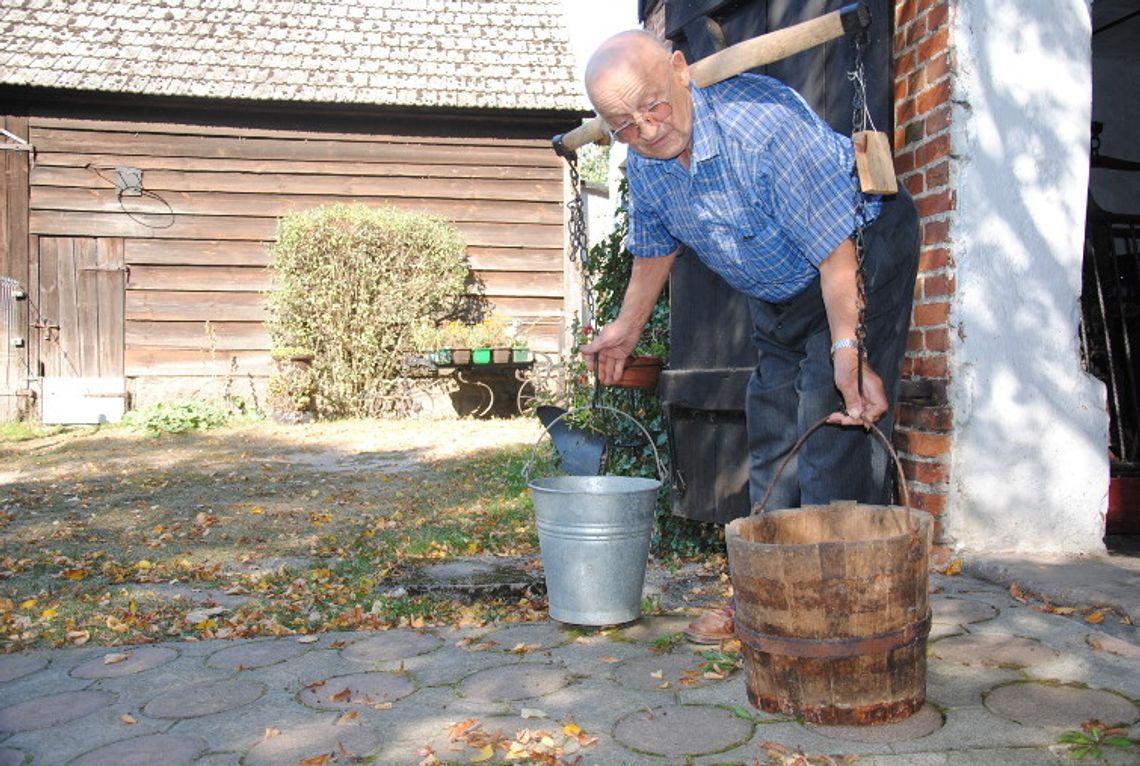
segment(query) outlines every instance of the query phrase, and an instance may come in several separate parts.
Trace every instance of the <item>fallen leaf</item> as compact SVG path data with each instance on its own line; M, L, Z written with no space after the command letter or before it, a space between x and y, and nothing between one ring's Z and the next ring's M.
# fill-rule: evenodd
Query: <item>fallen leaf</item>
M576 723L568 723L564 725L562 730L564 734L571 737L575 737L583 731Z
M452 725L449 730L448 735L448 739L453 742L462 739L467 732L478 725L479 719L472 718Z
M475 754L470 757L469 762L474 763L482 762L490 760L494 754L494 748L490 745L485 745Z
M50 619L58 615L58 610L54 608L49 608L41 611L41 617L45 619Z
M952 559L942 573L945 575L952 576L961 574L963 563L962 559Z
M663 679L663 670L657 670L649 673L650 676L655 679Z
M126 660L131 656L131 653L111 653L104 656L103 663L105 665L117 664Z
M305 636L302 636L297 639L297 643L306 644L310 644L315 643L319 641L319 637L314 635L309 635Z
M539 709L527 708L523 707L520 712L521 717L525 719L546 718L547 714L543 711Z
M357 711L347 711L337 720L337 724L345 724L350 722L356 719L359 715Z
M265 729L263 736L263 740L268 740L280 735L282 732L278 729L269 727Z
M72 630L67 632L67 638L75 645L84 645L90 638L90 632L85 630L81 631L76 631Z
M1012 598L1022 603L1027 603L1029 599L1029 596L1019 584L1015 582L1009 586L1009 593Z
M599 657L598 659L603 662L611 664L617 663L621 661L620 658L608 655L604 655Z
M519 643L509 651L509 653L520 654L524 654L538 650L541 648L539 645L533 644Z
M137 721L134 717L129 714L123 714L118 718L123 724L128 725L133 725L137 723Z
M143 571L150 570L153 566L152 562L146 559L142 559L135 563L134 566L135 568Z
M75 568L71 569L65 569L60 573L62 577L69 580L76 581L84 579L87 574L87 570L82 568Z
M351 689L349 687L345 687L344 689L331 695L329 699L336 702L346 702L351 701L352 693Z
M296 766L327 766L330 762L334 755L328 753L316 756L300 761Z
M37 605L38 601L34 598L29 598L20 603L20 608L28 609L33 607Z
M259 506L253 506L249 511L250 514L259 515L264 513L263 509Z
M1089 623L1092 624L1098 624L1104 621L1104 613L1100 611L1094 611L1083 618Z

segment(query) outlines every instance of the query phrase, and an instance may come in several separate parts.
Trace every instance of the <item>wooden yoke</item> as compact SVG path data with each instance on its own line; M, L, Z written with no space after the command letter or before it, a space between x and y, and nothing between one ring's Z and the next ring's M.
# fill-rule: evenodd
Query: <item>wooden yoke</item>
M842 36L867 30L870 23L870 13L864 1L860 0L817 18L746 40L726 48L690 65L690 76L698 87L708 86L755 68L793 55ZM602 118L596 117L565 134L556 135L552 140L556 152L563 157L574 154L580 147L607 139L607 126Z

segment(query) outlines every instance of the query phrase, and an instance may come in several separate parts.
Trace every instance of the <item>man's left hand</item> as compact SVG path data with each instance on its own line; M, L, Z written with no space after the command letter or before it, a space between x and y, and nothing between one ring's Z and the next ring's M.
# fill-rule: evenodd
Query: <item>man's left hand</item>
M866 428L883 416L889 406L883 383L879 375L864 361L862 377L862 389L860 393L858 372L859 354L857 349L849 348L842 348L837 350L833 358L835 384L844 399L844 410L830 415L827 422L842 425L857 425Z

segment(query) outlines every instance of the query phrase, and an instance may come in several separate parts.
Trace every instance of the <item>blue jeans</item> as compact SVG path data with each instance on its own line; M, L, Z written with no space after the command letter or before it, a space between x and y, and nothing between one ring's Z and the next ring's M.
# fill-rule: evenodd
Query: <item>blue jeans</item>
M830 354L831 339L818 277L803 293L781 305L750 299L758 362L747 387L746 410L750 457L750 497L753 505L761 501L786 453L800 436L817 421L842 407L842 399L835 386ZM902 187L895 197L885 198L881 215L864 230L864 264L866 299L866 352L868 361L883 381L891 405L876 425L890 439L901 363L906 348L919 253L918 224L914 202ZM788 464L766 503L766 510L822 504L841 498L874 505L890 503L889 456L874 435L860 428L827 425L814 433Z

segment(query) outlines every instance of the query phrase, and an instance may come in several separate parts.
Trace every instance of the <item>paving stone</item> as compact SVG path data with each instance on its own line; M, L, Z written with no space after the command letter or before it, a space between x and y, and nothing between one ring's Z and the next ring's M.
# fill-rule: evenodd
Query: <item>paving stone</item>
M30 762L30 755L22 751L11 748L0 748L0 766L21 766L26 762Z
M926 692L928 702L932 702L943 708L952 708L981 705L984 695L990 690L1000 685L1023 679L1021 673L1014 669L946 662L932 658L927 662Z
M346 660L363 663L373 663L401 659L432 652L443 644L443 640L437 636L426 632L407 630L395 630L380 633L353 643L341 649L341 656Z
M684 631L697 614L680 614L656 615L642 618L635 622L618 630L618 635L623 638L640 642L650 643L664 637L673 636Z
M718 752L737 747L751 738L753 731L753 724L721 708L706 706L675 705L635 711L620 720L615 727L613 735L618 742L636 752L679 758Z
M932 622L947 624L967 624L980 622L994 618L1000 613L996 607L983 602L968 599L937 597L932 600Z
M210 655L205 662L208 666L221 669L246 669L259 668L285 661L309 651L309 647L296 641L278 640L252 642L222 649Z
M344 725L319 723L292 728L263 741L251 749L242 760L244 766L280 766L284 764L297 764L307 759L316 758L322 755L332 755L338 762L342 759L351 762L352 758L365 759L375 753L381 746L381 738L377 733L361 726L348 724Z
M986 708L997 714L1021 724L1049 728L1067 728L1076 729L1086 720L1095 719L1110 724L1133 724L1140 718L1140 707L1118 695L1101 690L1027 682L1010 684L993 690L985 699Z
M115 702L115 696L107 692L93 691L75 691L61 693L30 699L0 710L0 732L16 732L43 728L75 720L88 715Z
M1106 652L1118 656L1130 659L1140 659L1140 646L1133 643L1106 633L1098 631L1090 634L1086 638L1087 644L1096 651Z
M121 677L151 670L174 660L179 656L177 651L168 647L126 647L122 648L104 650L103 654L76 667L71 672L72 677L84 679L97 679ZM109 655L127 654L127 659L109 664L105 661Z
M494 667L479 671L466 678L459 684L458 693L469 699L490 701L534 699L553 692L569 684L571 680L570 674L560 666L528 662Z
M373 664L375 670L403 671L411 674L421 686L453 686L474 672L482 669L501 666L504 662L503 654L495 650L472 651L457 648L451 645L446 645L434 652L409 658Z
M34 673L44 668L49 664L49 660L43 655L20 654L0 655L0 683L6 683Z
M170 690L149 701L143 708L143 713L150 717L164 719L175 719L192 718L212 714L251 703L261 697L265 691L265 686L257 681L237 679L227 681L202 683Z
M415 684L408 675L380 672L362 673L338 676L327 679L320 686L309 686L302 690L300 698L303 703L320 708L346 710L394 702L415 691Z
M708 685L715 681L703 677L700 666L704 659L695 653L679 650L668 654L653 655L625 662L614 666L612 676L616 682L641 690L651 690L693 688Z
M968 665L983 665L997 667L1028 667L1053 661L1059 657L1057 652L1035 640L1014 635L1000 634L966 634L940 640L931 645L930 654L943 660Z
M927 736L941 728L943 721L942 713L928 703L915 713L904 720L892 723L864 726L808 726L813 730L824 736L851 741L891 743L918 739Z
M161 721L167 727L164 732L193 735L207 739L211 744L211 749L242 753L260 743L265 737L267 731L289 731L298 727L321 723L334 723L340 715L337 711L320 710L302 705L297 699L296 690L269 689L264 696L252 704L220 712L216 714L177 720L171 725L169 721ZM146 719L140 714L140 725Z
M199 737L173 734L153 734L126 740L122 740L99 748L86 754L71 762L68 766L150 766L160 763L164 766L177 766L194 763L196 758L208 748L207 742Z
M508 651L520 645L535 646L541 649L551 649L572 641L577 634L553 621L513 624L501 629L486 634L482 637L482 641L493 641L499 650Z

